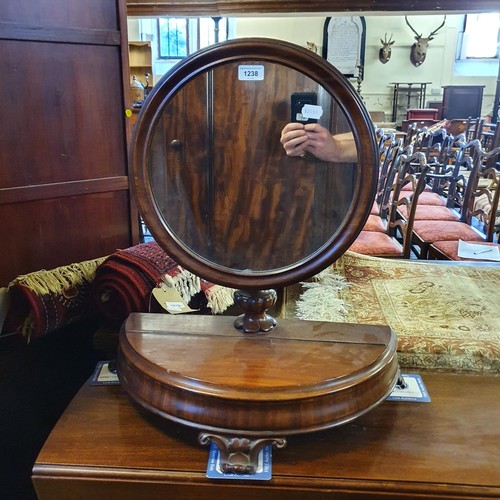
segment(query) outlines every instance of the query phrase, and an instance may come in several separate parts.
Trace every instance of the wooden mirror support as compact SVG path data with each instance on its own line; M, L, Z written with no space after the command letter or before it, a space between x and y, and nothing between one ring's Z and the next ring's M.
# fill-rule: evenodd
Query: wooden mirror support
M395 385L399 375L395 336L389 327L281 319L278 324L266 311L276 302L276 290L318 274L343 254L360 232L370 212L376 189L378 159L373 127L368 114L355 90L336 69L314 53L283 41L264 39L240 39L206 48L180 62L151 91L137 121L131 154L135 194L141 213L154 238L174 260L203 279L235 289L235 300L245 312L239 317L190 315L132 314L121 328L117 365L120 381L132 399L155 414L199 430L200 444L216 443L224 472L255 473L258 456L264 446L284 447L288 435L324 430L353 420L383 401ZM357 151L357 163L332 164L312 157L287 157L280 143L280 133L291 117L291 93L315 91L324 111L321 124L333 134L351 130ZM239 70L254 64L262 71L260 81L239 79Z
M235 303L239 305L244 312L242 315L238 316L234 322L234 326L246 333L250 333L267 332L273 329L277 323L275 318L267 314L267 310L271 308L276 302L277 298L277 292L273 289L265 290L237 290L234 294Z

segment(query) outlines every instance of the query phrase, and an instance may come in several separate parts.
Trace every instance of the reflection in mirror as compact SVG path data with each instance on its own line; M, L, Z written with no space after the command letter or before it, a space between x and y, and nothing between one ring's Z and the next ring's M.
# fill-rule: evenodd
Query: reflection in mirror
M352 203L356 181L356 164L320 161L310 154L303 157L287 156L280 142L281 131L292 118L291 97L294 92L308 92L314 95L322 111L318 123L334 134L350 131L347 119L334 100L318 83L295 70L279 64L252 60L227 63L199 75L185 85L166 103L155 126L148 158L148 166L156 205L170 232L192 253L213 264L230 269L258 272L283 268L299 262L313 254L329 242L338 231Z

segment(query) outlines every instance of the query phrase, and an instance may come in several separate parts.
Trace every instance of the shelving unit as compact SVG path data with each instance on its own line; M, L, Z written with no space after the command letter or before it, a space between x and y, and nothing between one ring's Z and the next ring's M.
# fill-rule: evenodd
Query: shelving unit
M136 76L138 80L145 84L145 74L148 73L153 76L151 41L129 41L129 55L130 79L132 79L132 75Z
M393 99L392 122L401 122L406 119L406 114L408 109L424 109L427 86L433 82L390 82L393 87Z

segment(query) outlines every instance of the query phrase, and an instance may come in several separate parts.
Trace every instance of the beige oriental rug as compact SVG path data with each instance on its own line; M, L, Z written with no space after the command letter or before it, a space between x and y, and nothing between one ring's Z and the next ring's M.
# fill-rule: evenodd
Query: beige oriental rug
M396 332L398 339L398 356L402 369L429 369L441 371L491 373L500 373L500 266L477 266L382 259L347 252L341 259L310 282L292 286L287 291L286 316L312 320L323 320L353 323L388 324Z

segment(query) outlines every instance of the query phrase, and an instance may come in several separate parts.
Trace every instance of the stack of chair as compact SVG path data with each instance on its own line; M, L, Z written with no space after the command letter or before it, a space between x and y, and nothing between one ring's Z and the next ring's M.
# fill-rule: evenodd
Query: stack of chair
M390 166L388 170L389 174L386 179L386 190L383 194L382 200L391 199L387 220L382 229L376 230L370 230L365 226L349 249L360 254L390 258L410 258L413 214L418 202L418 197L425 187L425 175L428 169L425 160L425 156L421 153L413 153L412 146L406 148L397 148ZM407 219L401 220L396 215L398 206L405 205L410 215ZM403 185L411 185L414 190L401 191ZM419 162L418 172L414 171L415 162ZM384 206L382 201L381 208Z
M389 167L393 163L395 154L397 153L399 143L395 138L394 133L384 133L383 129L377 129L376 134L378 140L379 162L377 193L369 215L381 215L380 205L381 201L381 194L385 186L385 181Z
M418 205L414 217L415 221L427 220L442 221L459 221L460 216L456 208L460 203L458 196L463 190L457 192L459 185L463 185L462 167L469 164L470 158L464 154L467 144L463 142L463 136L455 137L448 135L444 135L439 148L435 149L438 154L433 156L426 155L429 171L427 175L428 184L425 191L420 195ZM407 217L403 206L399 213L403 217Z
M403 147L403 140L394 140L388 145L381 163L379 171L379 175L375 200L375 210L373 213L378 214L381 218L386 219L389 211L389 205L390 201L388 195L388 191L394 182L395 176L400 160L400 156L405 151Z
M383 200L383 194L386 187L388 174L390 175L394 165L397 164L401 142L396 140L393 134L388 134L388 137L383 146L379 148L380 155L377 191L371 211L363 229L367 231L385 231L385 223L387 212Z
M496 164L500 157L500 147L494 149L487 153L476 144L476 150L473 156L473 167L467 188L467 193L462 212L461 220L469 224L474 221L481 229L481 239L475 241L500 247L494 240L498 241L498 232L500 228L498 212L500 193L500 171L494 166L488 166L492 163ZM441 237L429 246L429 258L452 260L472 260L477 261L477 259L463 259L458 256L459 240L464 238L448 238ZM448 236L447 231L442 234Z
M484 174L484 164L495 154L500 153L500 148L489 153L484 152L481 148L479 141L475 140L470 146L472 167L463 196L463 202L460 213L460 217L458 221L430 220L414 220L413 227L412 242L417 256L423 259L428 258L430 247L444 241L454 241L458 243L459 240L476 242L481 242L486 240L486 235L471 225L473 220L473 216L477 214L474 210L474 204L478 191L479 180ZM464 156L458 163L466 161Z

